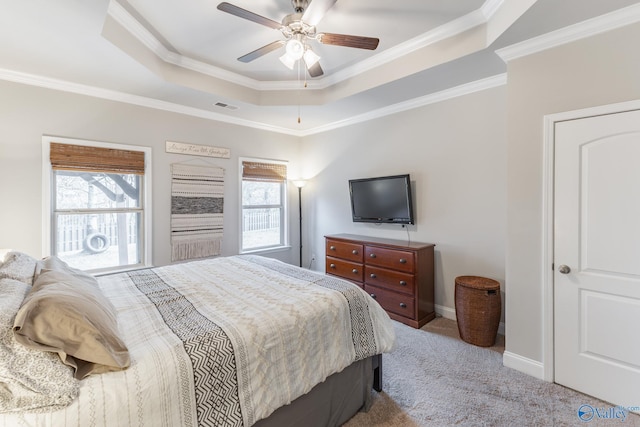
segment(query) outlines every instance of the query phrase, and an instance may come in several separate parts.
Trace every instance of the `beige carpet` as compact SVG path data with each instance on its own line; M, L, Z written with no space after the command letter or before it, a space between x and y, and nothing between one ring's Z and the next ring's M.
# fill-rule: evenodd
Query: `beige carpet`
M345 427L379 427L466 426L640 426L640 416L624 413L625 419L607 419L595 417L588 423L578 419L578 410L583 404L605 411L610 410L613 406L559 385L545 382L503 366L504 337L499 335L494 347L484 348L471 345L460 340L455 322L438 317L419 331L394 321L398 340L397 348L391 353L383 355L383 391L379 393L373 392L374 404L367 413L359 413L347 423Z

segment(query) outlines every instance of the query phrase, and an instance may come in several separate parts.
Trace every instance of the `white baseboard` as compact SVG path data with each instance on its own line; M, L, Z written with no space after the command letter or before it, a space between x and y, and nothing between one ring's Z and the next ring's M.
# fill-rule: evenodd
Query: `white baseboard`
M456 321L457 320L456 313L455 309L450 308L445 306L437 305L436 303L435 308L436 315L439 315L444 318ZM505 334L505 326L504 322L500 322L498 329L498 334L503 335Z
M540 362L530 359L508 351L503 352L503 365L539 379L545 380L544 369L544 365Z
M539 379L545 380L544 369L543 363L506 351L503 352L503 365ZM439 305L435 305L435 310L436 314L447 319L456 321L456 313L455 309ZM502 321L499 326L498 333L504 335L505 331L505 325Z
M444 318L456 321L456 314L455 309L450 308L445 306L437 305L436 303L435 308L436 315L439 315Z

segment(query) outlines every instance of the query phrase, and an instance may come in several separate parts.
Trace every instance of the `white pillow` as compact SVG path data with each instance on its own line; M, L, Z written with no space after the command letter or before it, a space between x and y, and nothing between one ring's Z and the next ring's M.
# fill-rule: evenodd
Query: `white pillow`
M0 279L4 279L6 278L20 281L28 285L32 284L37 264L37 260L29 255L21 252L11 251L5 255L4 261L0 266Z
M12 250L13 249L1 248L0 249L0 267L3 263L3 261L7 253L11 252Z

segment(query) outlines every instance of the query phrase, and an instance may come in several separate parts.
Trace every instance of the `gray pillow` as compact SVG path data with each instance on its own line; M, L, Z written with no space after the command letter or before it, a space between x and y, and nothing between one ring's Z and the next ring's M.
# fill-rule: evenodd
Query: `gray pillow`
M29 292L16 316L13 329L16 339L25 346L46 351L57 352L64 363L75 368L75 377L80 379L92 374L125 369L131 364L127 347L119 337L116 312L113 306L100 290L95 278L83 272L70 267L60 260L52 257L43 262Z
M27 254L16 251L12 251L5 254L4 262L0 264L0 279L4 279L6 278L20 281L26 284L31 285L34 277L37 261L36 259Z

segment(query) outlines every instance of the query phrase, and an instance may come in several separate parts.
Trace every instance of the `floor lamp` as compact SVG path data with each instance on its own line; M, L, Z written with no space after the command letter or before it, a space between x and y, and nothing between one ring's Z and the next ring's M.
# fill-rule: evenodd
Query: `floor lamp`
M299 266L302 267L302 208L301 195L302 189L306 184L306 180L297 180L293 181L294 185L298 188L299 210L299 240L300 244L299 251L300 251L299 256Z

